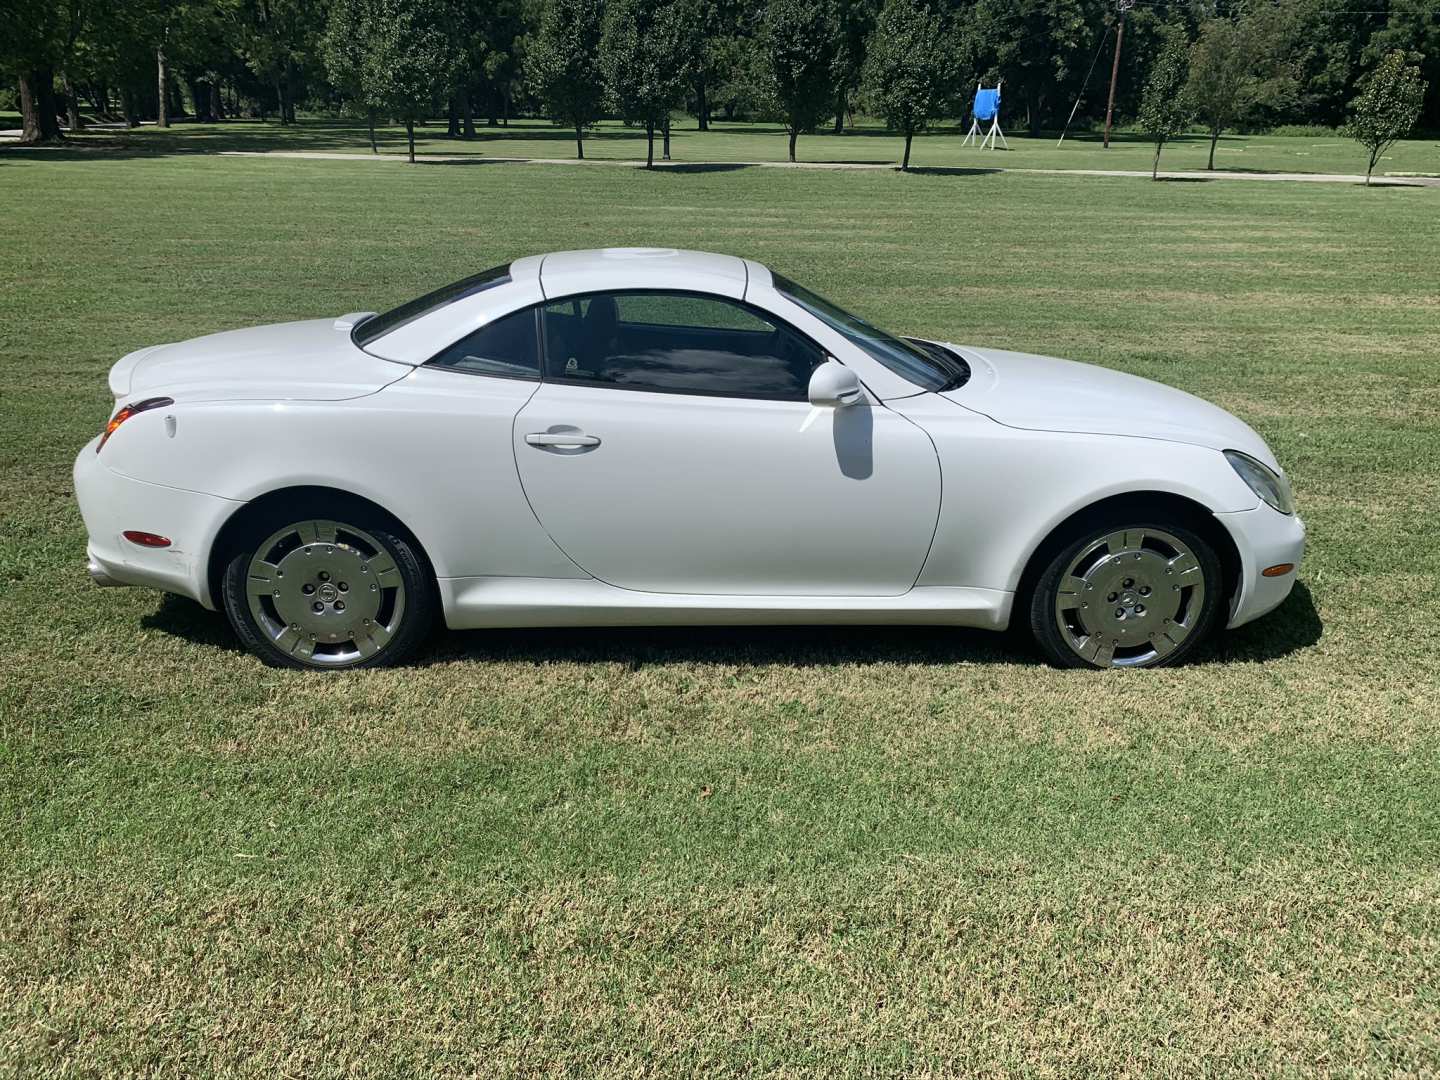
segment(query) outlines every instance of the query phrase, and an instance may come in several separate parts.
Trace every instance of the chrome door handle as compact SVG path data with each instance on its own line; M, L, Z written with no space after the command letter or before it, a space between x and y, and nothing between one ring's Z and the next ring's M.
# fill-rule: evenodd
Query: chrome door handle
M600 438L575 432L538 432L525 435L526 444L537 447L574 448L588 448L600 445Z

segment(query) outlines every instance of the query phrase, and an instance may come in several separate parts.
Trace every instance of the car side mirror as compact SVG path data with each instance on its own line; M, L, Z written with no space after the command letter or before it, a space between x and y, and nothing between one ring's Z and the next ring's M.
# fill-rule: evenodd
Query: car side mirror
M861 400L863 391L860 381L854 371L833 359L828 359L813 370L808 387L808 399L812 406L835 408L851 405Z

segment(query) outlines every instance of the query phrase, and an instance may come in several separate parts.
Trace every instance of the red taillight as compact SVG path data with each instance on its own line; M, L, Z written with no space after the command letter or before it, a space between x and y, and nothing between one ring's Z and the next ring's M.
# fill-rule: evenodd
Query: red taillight
M149 532L136 530L126 530L122 534L125 539L140 546L156 548L170 547L171 542L169 538Z
M126 405L116 412L108 422L96 447L97 454L115 431L127 420L138 413L157 408L164 407L175 404L171 397L153 397L134 403Z

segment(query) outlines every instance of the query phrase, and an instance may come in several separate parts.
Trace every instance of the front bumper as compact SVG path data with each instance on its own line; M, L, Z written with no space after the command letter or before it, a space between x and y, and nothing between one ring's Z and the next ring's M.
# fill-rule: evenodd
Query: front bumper
M1241 559L1240 583L1233 598L1228 628L1234 628L1254 620L1271 611L1285 600L1295 584L1305 545L1306 527L1298 515L1285 515L1263 504L1252 510L1215 515L1234 540ZM1264 569L1287 563L1295 568L1277 577L1264 577Z
M214 607L208 584L208 557L211 546L223 523L242 503L207 494L147 483L122 475L105 466L92 440L78 454L73 471L75 493L88 534L87 566L90 577L99 585L131 585L158 589L189 597L208 607ZM123 539L125 530L143 530L170 538L171 546L164 548L141 547Z

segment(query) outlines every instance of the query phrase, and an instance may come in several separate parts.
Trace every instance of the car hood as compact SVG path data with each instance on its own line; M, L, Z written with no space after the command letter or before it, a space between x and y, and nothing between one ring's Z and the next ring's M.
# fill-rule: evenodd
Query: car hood
M110 389L117 399L163 394L192 401L257 399L338 400L371 394L413 370L412 366L384 360L360 350L351 340L345 320L322 319L279 324L222 332L177 343L144 348L126 356L110 370Z
M1238 449L1279 470L1279 466L1263 440L1251 427L1221 408L1185 392L1140 377L1084 363L1022 353L945 344L969 360L973 374L962 388L944 392L944 397L1007 426L1027 429L1140 437L1194 444L1221 450Z

